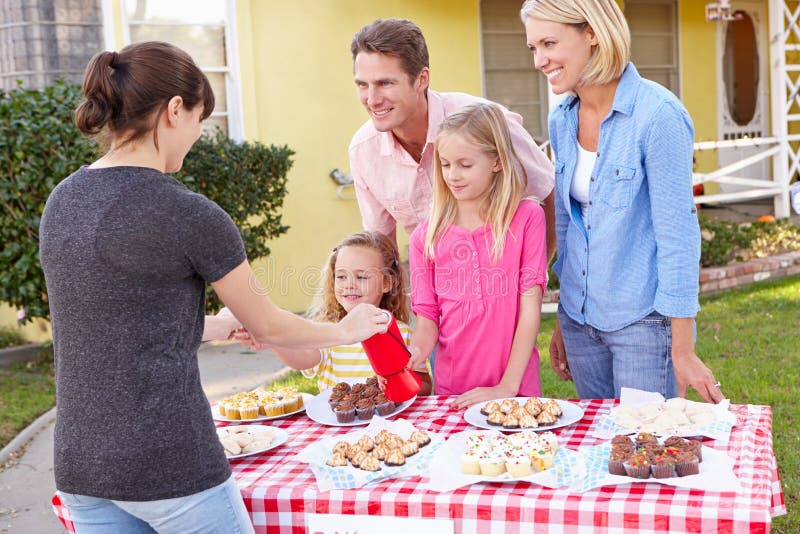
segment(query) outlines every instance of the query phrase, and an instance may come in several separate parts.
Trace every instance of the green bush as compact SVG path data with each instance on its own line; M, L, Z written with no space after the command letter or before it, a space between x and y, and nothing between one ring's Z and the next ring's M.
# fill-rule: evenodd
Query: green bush
M40 218L47 198L56 185L82 165L90 163L98 157L96 144L82 136L73 123L72 114L82 97L79 86L59 82L42 90L26 90L21 87L9 92L0 92L0 300L25 311L25 322L35 317L49 318L49 312L44 279L38 256L38 233ZM293 152L287 147L264 146L258 143L236 143L218 131L201 138L186 158L183 170L176 176L191 189L207 196L228 212L241 231L248 257L252 260L269 254L265 241L287 232L288 227L282 225L280 211L286 191L286 175L291 165ZM217 303L209 302L212 309Z
M701 265L705 267L725 265L733 261L745 261L752 258L761 257L792 251L800 251L800 228L788 220L780 220L773 222L736 223L729 221L711 219L707 217L699 216L702 237L701 248Z

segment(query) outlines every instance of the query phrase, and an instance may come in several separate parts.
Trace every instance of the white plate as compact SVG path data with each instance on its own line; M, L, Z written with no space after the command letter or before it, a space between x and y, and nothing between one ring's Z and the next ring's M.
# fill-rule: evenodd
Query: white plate
M302 412L307 408L305 406L314 398L313 395L306 393L301 393L304 402L304 406L297 410L279 415L271 416L263 416L259 415L257 418L251 419L230 419L224 416L219 413L219 403L212 405L212 415L214 420L234 423L249 422L268 421L285 417Z
M240 426L246 428L252 433L257 436L261 434L270 433L273 437L269 446L249 453L244 453L227 457L229 460L261 453L277 447L288 441L288 434L285 430L276 427L253 425L238 425L234 426L230 426L217 428L217 433L220 438L230 429L236 428Z
M537 432L550 430L570 425L578 421L583 417L584 411L576 404L558 399L555 399L561 408L563 413L554 424L548 425L543 425L533 428L529 428L507 429L501 426L493 425L489 424L486 420L486 416L481 414L480 410L487 402L482 402L474 405L467 409L464 414L464 419L469 423L476 427L490 430L497 430L503 432L509 432L532 431ZM527 401L528 397L517 397L516 400L522 405ZM550 399L539 397L544 402ZM503 399L496 399L499 404Z
M306 410L308 417L321 424L332 426L342 426L340 427L365 425L369 424L371 420L361 420L356 417L353 422L347 423L341 423L337 421L336 415L331 408L328 401L332 392L332 387L315 396L307 403ZM380 417L389 418L403 411L411 405L417 397L415 395L413 398L398 405L392 413Z

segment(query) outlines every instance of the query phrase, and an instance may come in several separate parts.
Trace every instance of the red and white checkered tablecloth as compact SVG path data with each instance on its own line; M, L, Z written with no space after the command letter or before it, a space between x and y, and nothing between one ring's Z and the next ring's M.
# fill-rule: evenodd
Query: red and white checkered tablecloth
M727 444L705 439L704 445L726 451L734 460L734 471L744 489L743 494L710 492L683 489L651 482L640 482L600 488L579 494L562 489L549 489L528 483L479 483L447 493L428 492L421 477L382 480L358 489L319 492L309 465L295 461L295 455L313 441L354 431L352 427L330 427L320 425L301 414L269 422L287 431L290 437L286 444L265 453L232 460L231 465L257 533L301 534L306 532L306 513L354 514L453 519L458 533L601 532L717 532L736 533L769 532L772 518L786 513L771 435L772 414L769 406L733 405L738 421ZM460 412L450 408L448 396L419 397L401 416L420 428L446 436L471 428ZM557 430L561 444L573 449L599 443L590 433L599 415L615 405L615 400L584 400L576 401L586 412L577 424ZM69 513L55 494L53 501L54 512L71 532Z

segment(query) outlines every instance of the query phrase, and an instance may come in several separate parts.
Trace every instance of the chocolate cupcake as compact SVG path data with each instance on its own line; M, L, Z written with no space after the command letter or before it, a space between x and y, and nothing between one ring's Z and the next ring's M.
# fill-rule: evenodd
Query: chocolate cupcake
M688 448L686 449L691 452L697 457L700 462L702 462L702 443L698 440L687 439Z
M380 389L376 386L367 386L361 394L362 399L363 398L373 398L377 396L377 395L381 393Z
M687 446L687 440L681 437L677 436L669 436L664 442L665 447L671 447L682 450L685 450Z
M637 435L635 440L638 447L643 447L647 443L653 442L658 443L657 439L652 433L642 432Z
M699 460L692 452L688 451L680 451L676 458L676 464L675 466L678 476L684 477L682 476L694 475L699 473Z
M378 380L377 376L373 376L368 378L365 382L366 386L368 387L372 386L377 387L378 385Z
M356 413L357 417L361 420L368 420L372 418L375 412L374 403L372 399L368 398L361 398L356 404Z
M360 397L362 393L366 388L367 386L363 383L356 383L351 386L351 392L352 394Z
M612 448L614 447L621 448L624 450L629 450L633 451L635 447L634 443L629 436L625 435L616 435L611 441Z
M396 406L394 402L389 400L382 394L377 394L373 400L375 405L375 409L378 415L383 416L387 416L395 410Z
M654 478L662 479L665 478L669 478L675 476L675 459L671 454L664 452L651 459L651 472Z
M639 479L646 479L650 477L650 464L645 451L640 450L631 455L624 463L626 474L631 477Z
M351 387L348 383L344 382L338 382L333 388L333 392L336 392L349 393L351 389Z
M619 475L627 475L624 463L629 460L633 452L632 450L627 450L623 445L615 448L612 444L612 449L609 456L608 470L610 474Z
M349 402L340 402L334 409L338 423L350 423L354 421L355 417L356 409L354 404Z
M647 442L640 448L647 453L648 459L652 462L655 457L661 455L664 451L664 447L657 442Z

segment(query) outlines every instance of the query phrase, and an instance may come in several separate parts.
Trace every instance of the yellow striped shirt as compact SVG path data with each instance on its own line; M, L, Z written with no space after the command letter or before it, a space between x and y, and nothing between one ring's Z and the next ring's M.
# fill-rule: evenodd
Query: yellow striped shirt
M349 345L338 346L320 350L321 358L320 363L312 368L300 371L308 378L317 377L320 391L330 388L342 381L352 382L366 379L376 375L360 342ZM402 336L407 345L410 343L411 333L410 327L404 323L398 321L398 326ZM420 367L420 372L427 372L427 364L423 363Z

